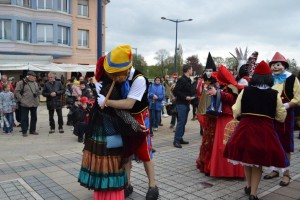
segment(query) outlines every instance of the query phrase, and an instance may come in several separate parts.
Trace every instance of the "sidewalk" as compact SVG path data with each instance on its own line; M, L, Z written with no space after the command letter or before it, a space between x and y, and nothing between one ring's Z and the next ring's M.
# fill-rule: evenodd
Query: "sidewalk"
M30 135L24 139L19 132L19 128L15 128L13 135L0 135L0 200L15 200L19 199L34 200L40 200L44 199L49 200L69 200L73 199L88 200L93 199L93 192L81 187L77 181L77 176L79 171L81 160L81 152L84 145L77 142L77 138L72 134L70 126L64 126L65 134L56 133L49 135L48 113L45 106L40 106L38 110L38 132L41 134L37 136ZM182 199L209 200L218 199L222 200L249 199L244 194L243 189L245 185L245 180L229 179L218 179L206 176L197 170L195 161L198 156L201 139L198 122L189 120L186 129L185 139L191 142L189 145L184 145L182 149L177 149L172 146L174 132L169 127L170 117L167 118L162 118L164 126L160 126L158 131L154 133L153 141L154 147L157 151L154 155L156 179L160 190L160 199ZM295 138L295 152L292 156L291 171L292 179L290 185L286 187L280 187L278 184L281 178L277 178L270 180L262 180L260 184L259 194L259 198L265 200L295 200L300 199L300 140ZM133 162L132 182L134 189L134 193L127 199L138 200L145 199L145 194L148 188L146 175L142 164ZM68 111L64 109L63 114L65 117Z

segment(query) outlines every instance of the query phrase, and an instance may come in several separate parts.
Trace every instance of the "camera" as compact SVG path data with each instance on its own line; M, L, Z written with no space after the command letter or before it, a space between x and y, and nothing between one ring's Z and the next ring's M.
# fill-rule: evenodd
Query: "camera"
M34 93L33 96L35 99L37 96L37 94Z

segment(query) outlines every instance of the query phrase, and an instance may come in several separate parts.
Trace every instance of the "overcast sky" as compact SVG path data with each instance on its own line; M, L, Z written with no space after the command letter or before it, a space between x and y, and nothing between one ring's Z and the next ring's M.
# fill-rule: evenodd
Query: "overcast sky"
M300 65L300 0L233 0L229 1L219 0L111 0L106 9L106 51L109 51L119 44L128 44L137 49L138 53L144 57L148 65L156 64L155 58L155 52L161 49L166 49L173 57L175 49L175 23L161 19L161 17L183 20L190 18L194 20L178 24L178 44L182 44L184 60L187 56L198 55L200 62L205 65L209 50L213 57L220 56L224 58L232 56L228 52L234 53L235 47L240 47L244 50L247 46L251 54L254 50L259 52L258 61L272 58L277 50L287 58L291 59L295 58L299 67Z

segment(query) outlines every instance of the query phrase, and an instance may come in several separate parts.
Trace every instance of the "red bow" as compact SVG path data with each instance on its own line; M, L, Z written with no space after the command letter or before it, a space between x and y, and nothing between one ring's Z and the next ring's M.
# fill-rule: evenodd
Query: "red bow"
M104 67L103 63L104 65L105 56L103 56L99 58L96 65L95 78L98 83L100 81L102 76L104 72Z

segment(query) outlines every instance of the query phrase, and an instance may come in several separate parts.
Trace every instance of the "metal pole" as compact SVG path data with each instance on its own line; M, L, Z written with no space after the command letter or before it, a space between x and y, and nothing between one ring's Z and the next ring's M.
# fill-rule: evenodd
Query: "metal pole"
M132 47L132 49L134 49L135 50L136 58L134 61L134 67L136 67L137 61L138 60L137 55L137 48Z
M98 0L97 13L97 36L98 34L97 41L97 61L102 55L102 0Z
M175 49L174 64L174 73L176 73L177 69L177 40L178 28L178 24L179 22L192 21L192 19L182 20L177 19L177 20L170 19L163 17L160 18L163 20L167 20L173 22L177 23L176 24L176 32L175 45Z
M175 74L177 69L175 68L177 68L176 63L177 65L177 39L178 25L178 20L175 21L176 25L176 34L175 45L175 49L174 64L174 72Z

